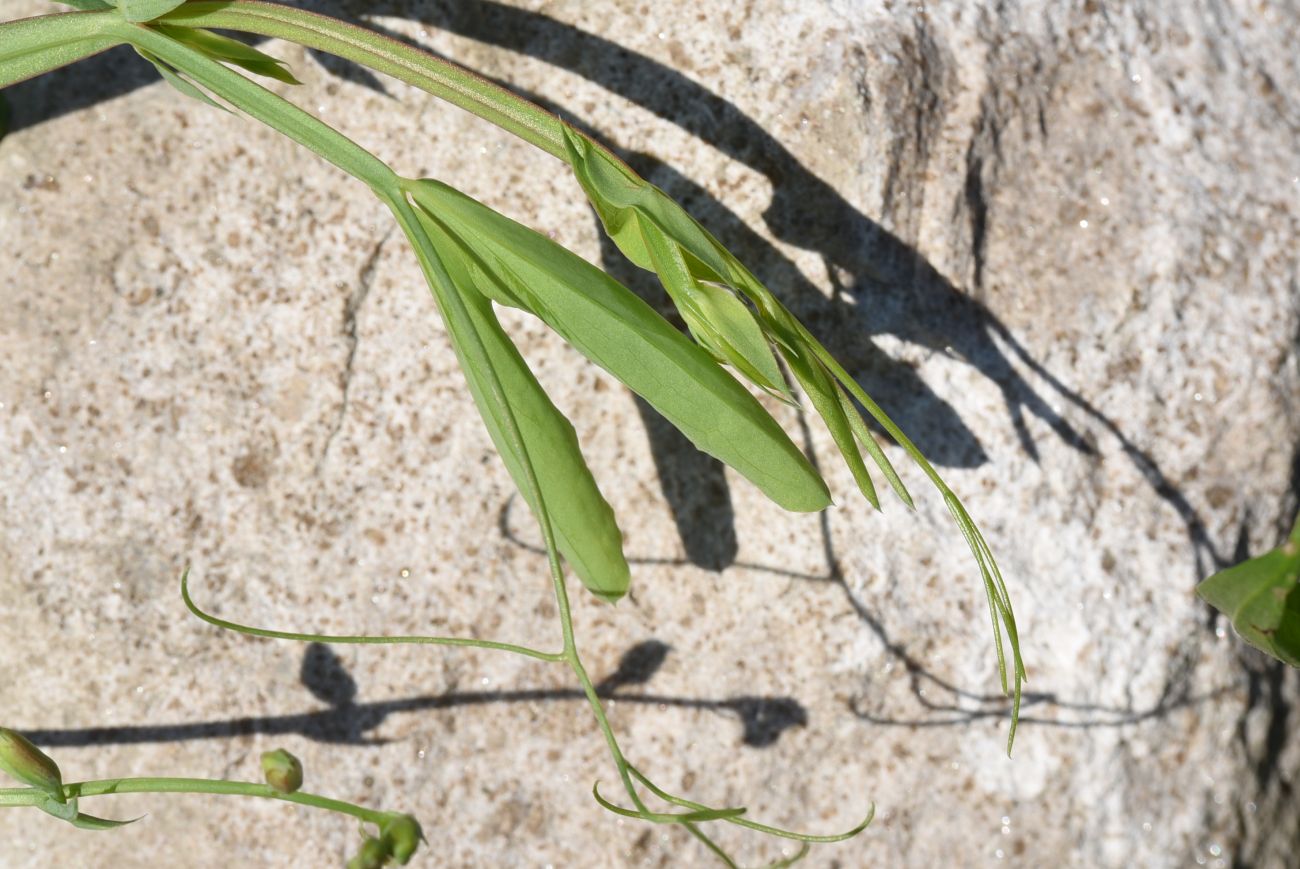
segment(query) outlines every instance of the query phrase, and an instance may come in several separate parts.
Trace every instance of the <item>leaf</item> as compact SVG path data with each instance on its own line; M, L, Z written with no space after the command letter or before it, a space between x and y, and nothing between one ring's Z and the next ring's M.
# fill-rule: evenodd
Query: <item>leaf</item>
M118 828L139 821L144 816L128 820L121 821L101 818L78 812L70 821L75 827L87 830L100 831Z
M476 252L485 272L476 285L499 303L534 313L589 359L602 367L647 401L703 451L733 467L784 508L797 511L818 511L831 503L824 482L795 445L757 401L702 350L676 330L642 300L599 269L559 245L440 182L425 180L412 183L407 189L425 214Z
M130 22L139 23L151 21L164 15L182 5L187 0L117 0L117 6L122 12L125 19Z
M105 11L116 7L111 3L106 0L57 0L55 1L75 8L82 11Z
M535 514L538 510L525 479L524 461L529 459L534 467L543 500L552 518L559 548L585 586L600 598L613 602L626 593L631 574L622 551L622 537L611 508L601 494L583 458L572 425L551 402L494 315L489 297L478 290L470 253L422 210L417 213L456 288L462 292L476 336L485 348L522 435L527 457L518 455L506 433L499 409L487 399L486 374L468 363L460 345L464 342L449 322L449 330L471 390L490 435L510 473Z
M737 368L747 379L774 395L788 398L776 361L759 321L734 293L733 270L721 245L669 198L651 184L635 176L585 138L565 126L566 145L574 171L612 239L635 264L656 272L696 337L719 358Z
M875 488L857 445L852 427L844 412L837 385L815 359L809 359L806 354L783 350L783 355L796 379L825 423L837 446L849 467L862 494L873 507L879 510L880 504Z
M181 93L215 108L225 111L230 111L219 104L203 91L164 62L146 50L136 47L135 49L138 54L153 65L166 82Z
M72 822L78 813L78 802L76 798L65 801L60 793L59 798L47 793L41 801L35 805L42 811L61 820Z
M162 24L156 24L153 29L198 51L215 60L231 63L257 75L261 75L294 85L302 84L287 68L286 63L240 41L204 29Z
M1250 645L1293 667L1300 667L1300 519L1298 519L1287 542L1265 554L1214 574L1197 586L1197 593L1211 605L1229 617L1237 633Z

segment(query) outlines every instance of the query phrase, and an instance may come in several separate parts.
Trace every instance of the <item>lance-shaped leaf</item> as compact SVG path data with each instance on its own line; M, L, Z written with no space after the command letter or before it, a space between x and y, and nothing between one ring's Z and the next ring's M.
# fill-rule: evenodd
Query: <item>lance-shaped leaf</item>
M167 83L184 95L197 100L217 109L228 111L187 78L168 64L147 50L137 47L135 49L140 56L151 63Z
M717 255L721 247L702 228L656 188L636 176L570 128L564 126L565 142L575 174L612 238L635 264L656 272L696 339L719 359L733 366L752 382L775 395L786 396L785 386L768 340L753 312L734 293L725 260Z
M74 826L80 829L95 831L102 831L114 829L137 822L140 818L125 820L118 820L106 819L78 812L68 821Z
M1249 644L1293 667L1300 667L1300 519L1298 519L1287 542L1276 549L1215 574L1198 585L1197 592L1202 598L1229 617L1237 633Z
M165 24L155 24L155 30L192 48L215 60L230 63L255 74L272 78L293 85L302 84L289 70L284 62L241 42L205 29L184 27Z
M82 11L103 11L115 8L115 3L111 3L106 0L55 0L64 5L70 6Z
M127 21L139 23L151 21L164 15L182 5L187 0L116 0L116 5Z
M818 511L831 503L824 481L776 422L740 384L643 301L604 272L554 242L439 182L424 180L407 184L408 192L430 220L474 250L479 270L476 285L499 303L529 311L543 320L578 350L645 399L702 450L734 468L787 510Z
M525 481L524 462L531 460L542 495L553 522L558 547L585 586L596 595L612 603L626 593L631 576L622 548L622 538L612 510L601 494L583 458L572 425L552 403L495 317L489 297L478 289L482 265L473 261L473 254L422 211L417 214L457 290L462 294L473 328L503 386L509 407L521 432L527 456L518 455L506 432L500 409L487 399L486 373L469 364L460 346L463 339L449 321L449 330L471 390L490 435L509 472L535 513L538 508Z

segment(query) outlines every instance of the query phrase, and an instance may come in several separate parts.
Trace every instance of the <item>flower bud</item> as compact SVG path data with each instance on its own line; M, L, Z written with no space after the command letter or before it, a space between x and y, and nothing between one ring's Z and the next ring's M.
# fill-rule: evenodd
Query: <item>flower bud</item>
M394 860L401 865L407 864L424 838L421 826L412 815L395 815L381 825L381 833L385 841L389 842L389 850Z
M56 763L18 732L0 726L0 769L27 785L43 790L60 803L64 802L61 773Z
M371 837L367 837L356 855L350 859L346 865L347 869L381 869L390 856L388 847L385 841Z
M300 760L284 749L279 749L261 754L261 764L265 779L272 788L283 793L291 793L297 791L303 784L303 770Z

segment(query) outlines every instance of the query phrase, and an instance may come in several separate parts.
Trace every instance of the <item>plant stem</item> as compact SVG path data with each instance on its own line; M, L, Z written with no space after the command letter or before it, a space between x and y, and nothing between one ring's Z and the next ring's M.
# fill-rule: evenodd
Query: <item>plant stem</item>
M343 801L301 791L289 793L279 791L264 783L194 778L154 777L107 779L65 784L62 789L67 799L129 793L180 793L230 795L274 799L348 815L365 822L381 824L391 813L367 808ZM39 805L48 795L36 788L0 788L0 807Z
M369 186L379 195L398 195L398 177L385 163L358 144L293 104L208 57L146 26L129 24L118 19L108 30L123 41L145 50L179 70L244 112L297 142Z
M323 51L371 68L433 94L495 124L567 163L561 121L554 115L511 92L455 64L381 34L325 16L277 4L244 0L218 0L214 2L189 2L162 18L167 24L235 30L281 39Z

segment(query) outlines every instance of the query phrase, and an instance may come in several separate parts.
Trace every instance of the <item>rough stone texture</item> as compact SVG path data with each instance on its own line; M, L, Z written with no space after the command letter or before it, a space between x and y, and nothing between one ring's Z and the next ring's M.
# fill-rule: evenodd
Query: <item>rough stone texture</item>
M690 451L621 389L525 317L508 322L577 430L626 532L636 591L615 610L578 595L578 633L592 670L619 690L612 717L628 752L662 784L714 804L747 804L756 819L828 832L851 825L874 799L877 823L853 843L814 850L809 865L1294 866L1297 676L1244 649L1191 592L1213 566L1272 545L1292 513L1297 417L1297 240L1300 24L1294 6L1221 2L903 4L867 2L673 3L489 2L321 3L310 5L400 32L581 119L684 203L782 294L931 454L981 523L1011 582L1032 680L1014 760L1003 756L1006 725L975 570L934 496L876 516L859 501L821 430L810 441L841 503L824 518L786 515ZM695 865L708 856L682 832L613 818L590 801L593 780L615 794L611 764L565 670L498 654L298 645L229 636L186 617L176 579L187 562L204 605L249 623L327 631L445 632L551 645L557 632L536 536L475 415L409 250L365 191L278 136L180 97L120 51L11 90L16 129L0 149L0 629L3 633L2 719L49 746L70 778L149 774L255 777L258 752L281 744L303 757L312 790L419 815L431 840L420 866ZM573 183L550 158L422 94L276 44L306 85L292 94L409 174L433 173L559 239L660 299L603 245ZM79 834L34 813L0 812L0 862L7 866L337 866L356 843L354 826L324 813L217 798L115 797L90 810L145 821L115 834ZM747 864L780 856L780 843L722 831ZM40 0L8 0L8 18L52 9Z

